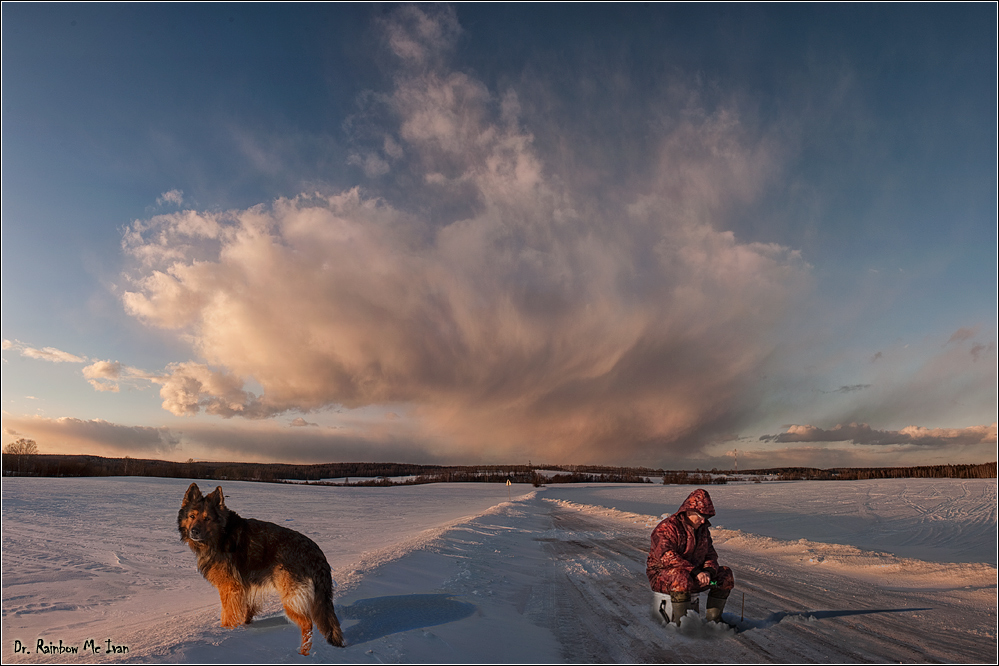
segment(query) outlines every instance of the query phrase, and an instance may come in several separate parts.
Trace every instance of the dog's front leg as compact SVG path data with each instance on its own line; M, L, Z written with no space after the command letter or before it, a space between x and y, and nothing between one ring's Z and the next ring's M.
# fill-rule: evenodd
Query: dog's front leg
M225 628L234 628L244 623L247 618L247 600L244 588L224 567L215 567L205 574L206 579L215 586L219 593L221 604L221 626Z
M227 585L229 586L219 588L221 604L221 626L225 628L234 628L242 624L246 621L248 611L245 601L245 596L241 587L237 585Z

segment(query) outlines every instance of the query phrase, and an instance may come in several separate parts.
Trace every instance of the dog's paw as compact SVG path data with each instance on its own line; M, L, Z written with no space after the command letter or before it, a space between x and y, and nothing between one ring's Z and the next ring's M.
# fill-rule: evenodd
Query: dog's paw
M240 626L241 622L235 618L222 616L221 621L221 628L232 629Z

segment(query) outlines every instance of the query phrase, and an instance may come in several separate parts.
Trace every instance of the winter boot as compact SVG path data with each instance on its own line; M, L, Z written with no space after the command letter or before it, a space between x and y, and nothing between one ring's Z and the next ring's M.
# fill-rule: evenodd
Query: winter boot
M715 588L711 590L708 594L705 616L706 621L713 622L720 622L723 610L726 604L727 599L731 590L719 590Z
M670 620L678 625L680 624L680 619L685 616L690 606L690 594L687 592L670 592L672 608L672 616Z

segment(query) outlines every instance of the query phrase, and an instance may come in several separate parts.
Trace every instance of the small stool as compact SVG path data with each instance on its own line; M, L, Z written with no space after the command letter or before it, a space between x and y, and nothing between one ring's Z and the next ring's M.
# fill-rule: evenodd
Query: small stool
M667 624L671 622L672 612L672 603L670 595L653 591L653 599L652 608L653 616L665 621ZM695 613L700 614L700 594L692 594L690 604L689 610L693 610Z

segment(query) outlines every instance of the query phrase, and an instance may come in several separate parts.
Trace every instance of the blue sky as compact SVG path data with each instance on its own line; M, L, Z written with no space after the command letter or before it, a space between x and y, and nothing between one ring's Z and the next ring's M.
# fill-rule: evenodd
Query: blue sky
M3 5L3 440L34 438L43 452L315 462L333 460L598 462L673 467L729 467L738 449L741 466L934 464L994 460L996 447L996 11L994 5L281 5Z

